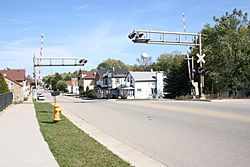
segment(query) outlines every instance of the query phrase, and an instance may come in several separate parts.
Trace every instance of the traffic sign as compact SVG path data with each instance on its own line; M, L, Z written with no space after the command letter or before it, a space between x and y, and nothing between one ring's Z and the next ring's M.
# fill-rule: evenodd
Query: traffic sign
M201 63L199 62L205 63L204 56L205 58L205 54L199 55L197 52L196 56L197 55L199 59L198 58L197 63Z

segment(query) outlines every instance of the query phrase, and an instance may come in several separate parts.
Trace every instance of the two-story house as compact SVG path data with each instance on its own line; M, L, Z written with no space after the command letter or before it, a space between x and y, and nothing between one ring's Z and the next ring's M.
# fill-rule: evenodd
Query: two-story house
M114 69L98 69L97 71L97 75L96 80L97 78L96 84L97 94L97 98L117 98L122 95L121 94L122 87L126 86L125 85L125 78L128 72L128 70L124 69L116 69L112 68Z
M88 86L88 90L91 90L95 88L96 82L96 71L92 71L94 70L90 71L80 71L78 77L78 82L79 90L82 91L86 91Z
M139 72L129 71L125 79L126 83L126 86L122 88L122 96L124 96L128 98L129 99L142 99L155 98L159 98L163 97L163 72Z
M79 94L78 83L78 79L77 78L73 78L70 80L66 81L67 89L68 93L77 94Z
M28 97L29 91L30 91L29 86L26 80L25 75L25 69L11 69L7 68L3 70L0 70L0 74L1 72L3 76L4 76L7 83L11 92L13 92L13 96L14 101L23 101L24 99L24 98Z

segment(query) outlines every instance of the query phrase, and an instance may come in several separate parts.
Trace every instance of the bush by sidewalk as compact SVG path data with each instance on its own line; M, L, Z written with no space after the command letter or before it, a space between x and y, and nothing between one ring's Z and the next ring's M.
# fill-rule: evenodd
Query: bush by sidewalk
M54 156L58 162L61 167L80 167L78 166L95 167L129 167L130 165L108 150L102 145L81 130L72 123L65 117L62 114L62 119L60 122L54 123L53 120L52 105L49 103L34 103L36 111L36 115L40 126L40 129Z

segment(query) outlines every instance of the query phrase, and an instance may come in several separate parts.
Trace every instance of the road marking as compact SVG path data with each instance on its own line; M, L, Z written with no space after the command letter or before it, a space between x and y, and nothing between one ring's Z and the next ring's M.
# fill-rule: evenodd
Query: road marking
M132 103L134 104L130 103L130 104L140 106L144 106L152 108L156 108L166 110L178 111L185 112L193 113L206 116L210 116L222 118L238 120L245 121L250 121L250 117L248 116L238 115L236 114L224 113L216 111L209 111L197 108L189 107L175 106L165 105L157 103Z

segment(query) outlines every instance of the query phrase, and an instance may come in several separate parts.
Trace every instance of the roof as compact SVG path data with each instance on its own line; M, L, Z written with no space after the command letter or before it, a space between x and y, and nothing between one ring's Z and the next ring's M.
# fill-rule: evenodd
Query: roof
M23 87L23 85L7 77L5 77L5 79L10 81L20 86L21 87Z
M6 77L7 77L12 80L15 81L20 82L25 80L25 69L3 69L5 70L0 70L0 74L1 73Z
M66 83L67 86L77 86L78 85L78 81L76 79L72 78L72 80L67 80Z
M128 73L128 70L126 69L116 69L108 71L111 73L113 78L120 78L124 77L125 78Z
M84 77L82 78L86 79L90 79L95 80L96 76L96 71L81 71L81 75L82 73Z
M130 72L129 72L136 82L137 81L156 81L156 72L138 72L132 71Z
M98 75L102 78L105 73L106 73L108 69L98 69L97 71Z
M98 74L101 78L104 77L104 74L109 73L111 73L112 78L120 78L124 77L125 78L128 73L128 70L126 69L98 69L97 72Z

